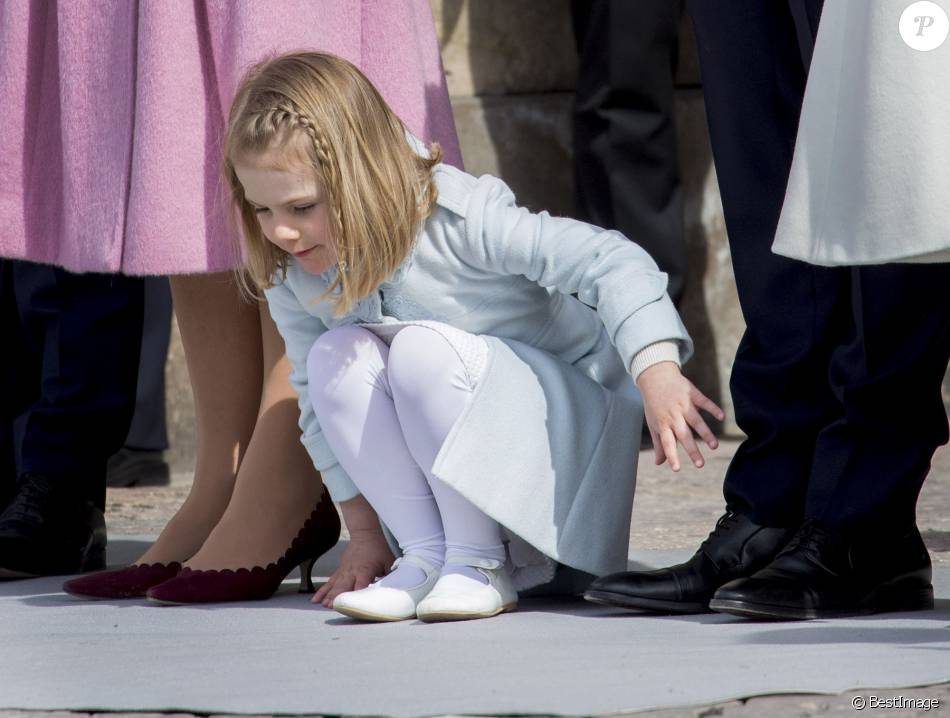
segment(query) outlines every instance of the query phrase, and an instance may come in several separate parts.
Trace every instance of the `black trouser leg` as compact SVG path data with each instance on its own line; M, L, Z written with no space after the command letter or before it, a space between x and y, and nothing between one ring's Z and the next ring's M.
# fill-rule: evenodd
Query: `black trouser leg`
M0 512L6 506L16 487L17 468L14 435L14 419L38 399L40 385L38 363L30 360L32 353L28 348L17 308L13 274L14 262L0 258L0 322L4 335L4 342L7 349L0 353L0 380L2 388L2 400L0 404Z
M740 302L747 327L736 356L730 383L738 425L747 435L728 470L724 486L726 501L760 524L791 526L801 521L818 432L840 416L840 407L827 380L827 368L836 342L849 319L848 270L818 268L771 254L771 245L781 209L791 161L807 71L798 23L788 3L753 0L691 0L689 6L696 31L714 159L718 176ZM805 17L816 18L821 0L800 3Z
M168 448L165 400L165 371L171 328L172 302L168 279L164 277L146 277L144 281L144 307L143 328L135 407L125 446L139 450L162 451Z
M18 313L25 340L19 350L27 361L39 367L40 382L35 400L14 420L14 444L18 474L35 473L82 483L71 487L102 508L104 504L106 459L123 445L132 415L141 337L142 305L142 279L115 275L73 274L52 266L13 261L11 271Z
M681 0L574 0L573 12L580 62L575 104L574 127L576 210L578 217L603 227L617 229L646 249L669 276L668 292L676 302L681 297L686 271L686 247L673 111L678 24L682 8Z
M950 301L946 298L950 279L950 264L919 265L897 264L852 269L853 325L833 354L829 375L831 385L844 413L839 419L822 430L817 441L809 489L807 514L821 519L826 525L847 530L886 532L891 527L897 532L914 522L917 497L928 471L934 451L948 440L948 421L940 390L950 356Z

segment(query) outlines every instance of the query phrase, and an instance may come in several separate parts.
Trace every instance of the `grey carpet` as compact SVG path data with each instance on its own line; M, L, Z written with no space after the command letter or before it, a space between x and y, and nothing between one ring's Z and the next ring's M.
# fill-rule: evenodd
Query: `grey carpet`
M590 715L709 703L750 696L780 693L835 693L851 689L917 686L950 681L950 571L937 571L938 608L929 612L798 623L749 622L725 616L667 617L635 615L575 601L525 600L518 612L483 621L428 625L415 621L382 625L360 624L313 605L289 583L270 601L197 607L154 607L143 601L85 602L60 593L60 578L0 583L0 708L222 713L423 716L443 714L535 714ZM145 539L112 541L114 564L140 554ZM662 565L685 556L683 552L639 552L632 557L641 565ZM324 575L334 566L341 546L317 565Z

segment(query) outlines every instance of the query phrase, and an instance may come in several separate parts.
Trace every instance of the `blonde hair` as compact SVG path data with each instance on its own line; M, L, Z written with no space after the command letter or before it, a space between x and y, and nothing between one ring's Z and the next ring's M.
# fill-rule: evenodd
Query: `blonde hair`
M417 233L434 206L437 194L431 170L441 159L441 149L434 143L427 158L419 156L407 141L405 127L369 80L352 63L328 53L300 52L282 55L255 65L242 80L231 107L224 149L224 173L231 192L231 201L243 231L246 260L240 282L254 297L286 275L289 255L265 239L234 169L234 161L275 148L287 148L301 138L308 158L325 191L331 235L339 270L325 297L340 289L334 300L336 314L345 314L355 302L374 292L408 256Z

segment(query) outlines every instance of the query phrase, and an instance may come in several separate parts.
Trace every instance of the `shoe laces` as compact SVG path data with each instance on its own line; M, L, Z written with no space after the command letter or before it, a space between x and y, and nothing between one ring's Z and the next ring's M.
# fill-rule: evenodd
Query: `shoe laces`
M727 512L719 518L713 530L700 547L700 550L704 549L707 545L716 541L726 535L732 532L739 522L739 515L733 510L727 508Z
M799 550L805 553L815 556L819 555L822 547L828 544L831 534L815 519L806 519L781 553L786 553Z
M44 477L36 475L26 475L21 481L13 501L2 514L2 520L37 525L42 524L54 494L54 488L50 481Z
M794 554L833 575L842 575L852 564L850 548L841 536L825 529L817 519L806 519L799 529L783 550L776 557L776 561L786 556L794 558Z

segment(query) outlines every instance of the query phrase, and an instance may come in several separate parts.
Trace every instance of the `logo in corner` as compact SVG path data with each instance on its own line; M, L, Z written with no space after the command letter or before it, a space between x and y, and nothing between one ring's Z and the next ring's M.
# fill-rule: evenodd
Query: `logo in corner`
M924 52L936 49L942 45L950 33L950 19L945 11L936 3L929 0L921 0L911 4L903 11L899 23L899 30L902 38L907 45L913 49Z

